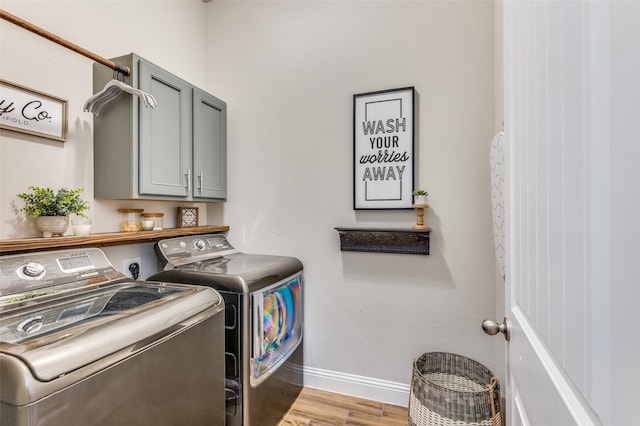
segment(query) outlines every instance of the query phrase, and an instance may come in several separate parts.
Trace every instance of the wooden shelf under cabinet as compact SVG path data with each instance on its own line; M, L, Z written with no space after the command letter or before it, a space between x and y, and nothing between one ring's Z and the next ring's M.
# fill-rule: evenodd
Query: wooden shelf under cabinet
M174 228L152 231L105 233L92 234L85 236L68 236L45 238L35 238L4 240L0 240L0 255L6 255L24 253L39 251L47 251L61 249L68 249L94 247L101 247L152 242L162 239L183 236L224 232L229 231L229 226L202 226L198 227Z

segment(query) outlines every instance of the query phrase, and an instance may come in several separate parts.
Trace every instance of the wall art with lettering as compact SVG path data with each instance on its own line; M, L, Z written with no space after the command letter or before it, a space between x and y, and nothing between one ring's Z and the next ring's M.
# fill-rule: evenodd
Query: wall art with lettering
M358 94L354 95L354 209L412 209L412 195L414 179L414 87L407 87L398 89L387 90Z
M11 130L65 142L67 135L67 101L0 79L0 128Z

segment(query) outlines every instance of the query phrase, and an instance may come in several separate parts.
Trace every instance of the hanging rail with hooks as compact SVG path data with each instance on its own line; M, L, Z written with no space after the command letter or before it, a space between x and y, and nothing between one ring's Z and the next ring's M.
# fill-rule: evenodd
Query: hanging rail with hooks
M50 32L28 22L16 16L9 13L2 9L0 9L0 18L47 39L66 48L71 50L108 67L119 73L129 76L130 74L130 69L100 56L73 43L66 40Z

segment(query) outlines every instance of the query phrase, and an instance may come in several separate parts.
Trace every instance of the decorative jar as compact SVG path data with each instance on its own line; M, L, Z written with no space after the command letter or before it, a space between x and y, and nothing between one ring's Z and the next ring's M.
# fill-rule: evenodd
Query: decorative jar
M72 220L72 229L74 236L85 236L90 234L91 228L91 219L87 218L78 217L78 218Z
M163 219L164 213L142 213L141 216L142 216L143 228L145 230L163 230ZM146 228L151 224L151 229Z
M141 215L144 209L118 209L121 214L121 224L120 228L122 232L133 232L142 231L142 222Z

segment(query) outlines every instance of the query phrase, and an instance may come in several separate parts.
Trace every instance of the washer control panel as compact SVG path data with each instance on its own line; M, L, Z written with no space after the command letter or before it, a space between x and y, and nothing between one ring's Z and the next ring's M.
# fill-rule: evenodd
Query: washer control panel
M17 269L18 276L24 279L37 279L44 276L45 270L44 266L39 263L35 262L30 262L25 265Z
M240 252L230 244L224 235L220 234L208 234L204 235L189 236L163 240L156 243L154 248L159 260L166 271L184 265L237 253Z
M88 283L101 282L124 277L113 268L103 251L94 247L81 250L67 250L5 256L0 257L0 306L5 305L6 299L13 300L20 294L22 298L33 297L41 294L54 292L53 288L62 286L67 287L79 287Z

